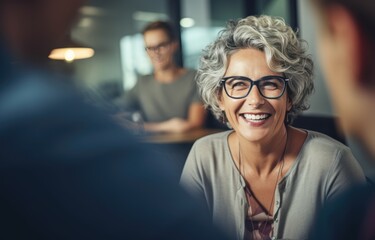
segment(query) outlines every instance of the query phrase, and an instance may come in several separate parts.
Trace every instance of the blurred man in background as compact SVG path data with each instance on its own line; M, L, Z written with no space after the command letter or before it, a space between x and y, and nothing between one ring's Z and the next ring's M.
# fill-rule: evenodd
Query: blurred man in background
M187 197L173 180L177 178L173 165L157 155L153 149L147 148L135 141L132 136L116 125L104 114L85 104L81 97L65 83L67 79L61 78L46 72L43 67L50 51L65 35L83 1L77 0L0 0L0 7L0 179L0 239L13 239L217 239L222 237L217 231L212 229L203 210Z
M374 59L375 53L375 0L311 0L315 7L318 30L318 40L322 65L335 109L340 117L340 124L344 132L350 137L355 140L375 159L375 63ZM321 215L313 231L313 239L362 239L375 239L375 196L373 187L357 187L331 204Z
M196 70L179 67L174 58L178 48L178 39L171 23L163 21L156 21L148 24L142 31L145 45L145 49L153 67L153 73L139 78L136 84L131 90L126 92L120 103L126 111L133 110L140 111L144 119L144 127L147 132L186 132L194 128L203 127L206 119L206 112L198 92L195 80Z

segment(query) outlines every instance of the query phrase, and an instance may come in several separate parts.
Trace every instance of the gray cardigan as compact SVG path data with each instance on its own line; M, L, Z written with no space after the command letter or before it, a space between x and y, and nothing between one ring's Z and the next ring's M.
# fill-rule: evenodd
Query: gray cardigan
M352 184L365 181L364 173L348 147L321 133L307 131L308 135L294 163L284 177L280 180L275 195L274 222L274 239L280 238L295 239L306 239L311 225L317 212L329 200ZM213 222L223 229L231 239L244 239L245 217L248 206L244 190L245 182L236 167L231 155L228 144L228 136L231 131L227 131L204 137L196 141L189 154L181 178L181 184L191 192L200 200L205 202L212 214Z

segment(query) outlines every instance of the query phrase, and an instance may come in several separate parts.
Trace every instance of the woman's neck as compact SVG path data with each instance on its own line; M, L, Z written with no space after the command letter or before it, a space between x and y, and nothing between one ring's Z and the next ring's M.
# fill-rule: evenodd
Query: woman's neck
M234 141L234 146L237 145L237 151L238 153L236 157L238 163L239 158L241 158L242 164L245 164L249 170L254 174L261 176L267 176L273 172L280 162L280 159L284 157L288 145L287 142L287 129L285 128L281 133L273 137L270 142L266 143L258 143L250 142L244 139L239 136Z

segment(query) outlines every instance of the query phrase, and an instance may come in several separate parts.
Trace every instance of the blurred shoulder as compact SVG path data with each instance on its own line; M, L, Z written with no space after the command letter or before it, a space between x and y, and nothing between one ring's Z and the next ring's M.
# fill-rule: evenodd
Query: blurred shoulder
M189 68L184 69L186 70L184 76L182 77L188 78L194 80L197 72L195 69Z
M113 150L114 153L128 144L133 142L132 136L114 123L106 112L86 102L83 95L68 85L59 83L56 79L51 79L52 75L36 74L32 73L24 77L17 77L11 84L0 92L0 141L7 151L2 152L4 158L31 159L36 159L38 163L48 159L60 160L66 162L98 158Z
M197 72L198 71L192 68L186 68L187 72L187 74L190 74L195 75Z
M140 83L146 82L153 81L154 81L154 76L151 72L151 74L141 75L137 78L137 83L141 82Z
M69 85L65 83L70 80L63 77L52 75L48 75L47 73L34 71L36 72L26 72L12 77L12 83L3 88L1 92L0 110L2 113L2 119L17 117L22 117L19 115L36 114L41 112L48 113L45 110L49 108L61 111L66 110L57 107L70 106L67 109L73 109L82 100L80 94ZM71 102L78 103L74 105L70 105Z

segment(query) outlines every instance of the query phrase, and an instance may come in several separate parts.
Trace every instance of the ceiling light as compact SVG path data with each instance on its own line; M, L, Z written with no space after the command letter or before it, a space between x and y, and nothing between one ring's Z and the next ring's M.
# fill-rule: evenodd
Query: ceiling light
M191 27L195 25L195 23L194 19L190 18L182 18L180 21L180 25L185 28L187 28Z
M89 58L93 56L95 52L92 48L85 46L74 41L70 38L67 38L69 39L65 41L66 42L60 46L64 47L61 47L53 49L48 57L51 59L56 60L64 60L68 62L71 62L75 60Z
M167 19L167 15L163 13L147 12L141 11L137 11L135 12L134 12L132 17L133 17L134 20L139 21L151 22L156 20Z
M84 6L80 8L80 13L84 15L91 16L103 16L107 14L107 11L102 8L93 6Z

